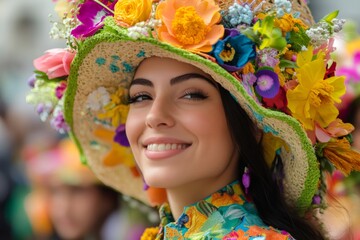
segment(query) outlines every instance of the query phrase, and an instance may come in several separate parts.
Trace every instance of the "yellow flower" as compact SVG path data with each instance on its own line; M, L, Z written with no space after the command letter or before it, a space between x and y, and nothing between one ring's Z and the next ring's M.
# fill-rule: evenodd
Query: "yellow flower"
M160 40L168 43L174 46L194 52L210 52L212 49L212 45L216 43L224 34L224 27L221 25L215 25L221 20L221 16L219 12L220 9L213 0L189 0L185 1L177 0L165 0L158 5L156 13L156 18L162 20L162 25L156 29Z
M341 102L340 98L345 92L344 77L336 76L324 79L325 72L326 70L323 56L322 55L317 59L307 63L300 63L303 65L295 71L298 79L298 85L293 89L289 89L287 92L288 107L292 113L292 115L302 123L305 129L314 130L315 122L322 127L327 127L331 122L335 120L339 112L335 105L335 103Z
M114 16L115 20L119 22L120 25L125 26L132 26L139 22L145 21L149 19L151 11L152 5L152 0L120 0L115 4L114 11Z
M287 13L279 19L275 19L274 25L277 27L279 27L284 33L292 31L298 32L299 31L299 27L297 26L301 26L304 30L305 29L309 28L303 23L301 19L295 18L290 14L287 14Z
M126 96L126 90L122 88L118 89L115 93L111 95L111 100L109 104L108 104L104 107L105 113L99 113L98 116L101 119L111 119L112 125L112 126L117 127L121 124L125 123L126 122L127 114L129 109L129 105L124 104L123 98Z

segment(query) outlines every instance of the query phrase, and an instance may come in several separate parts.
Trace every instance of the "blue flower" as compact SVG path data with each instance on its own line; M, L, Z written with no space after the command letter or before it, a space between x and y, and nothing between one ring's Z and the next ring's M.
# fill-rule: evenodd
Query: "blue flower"
M249 38L244 35L239 33L236 29L225 29L224 39L220 40L213 46L213 50L210 54L214 56L217 60L218 64L230 72L234 72L241 69L246 63L256 57L255 45Z
M264 69L256 72L255 76L257 77L255 89L258 94L263 97L268 98L272 98L276 96L280 88L280 84L279 82L278 75L274 72L270 70Z

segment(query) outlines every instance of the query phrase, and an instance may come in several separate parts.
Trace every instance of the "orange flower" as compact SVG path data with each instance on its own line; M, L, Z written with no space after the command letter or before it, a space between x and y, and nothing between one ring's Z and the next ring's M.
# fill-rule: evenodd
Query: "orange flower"
M157 28L157 32L160 40L176 47L185 49L194 52L210 52L212 49L212 45L216 43L224 34L224 27L221 25L215 25L221 20L221 16L219 12L220 8L213 0L190 0L186 1L176 0L165 0L158 5L156 12L156 18L161 19L162 23L161 27Z
M275 21L274 25L282 30L282 32L286 33L292 31L298 32L299 31L299 27L297 26L301 26L304 30L305 29L309 28L302 22L302 20L295 18L290 14L285 14L284 16L279 19L275 19Z
M360 153L355 151L356 150L352 150L350 144L346 138L341 138L343 139L335 139L332 141L328 142L323 150L323 153L326 158L339 170L343 172L344 174L348 175L351 171L355 170L356 171L360 171Z

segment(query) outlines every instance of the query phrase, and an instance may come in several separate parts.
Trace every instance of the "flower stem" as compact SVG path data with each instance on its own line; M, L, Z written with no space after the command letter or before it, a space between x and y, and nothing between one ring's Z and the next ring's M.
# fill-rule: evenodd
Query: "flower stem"
M110 8L100 1L99 0L95 0L93 1L97 3L106 9L113 14L114 14L114 11L110 9Z

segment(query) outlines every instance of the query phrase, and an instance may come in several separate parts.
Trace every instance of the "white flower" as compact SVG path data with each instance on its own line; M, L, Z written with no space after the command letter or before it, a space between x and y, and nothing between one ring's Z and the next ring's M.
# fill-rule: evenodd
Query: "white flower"
M93 111L98 111L101 109L110 102L110 95L104 87L100 87L94 91L90 94L88 95L87 102L87 108Z

